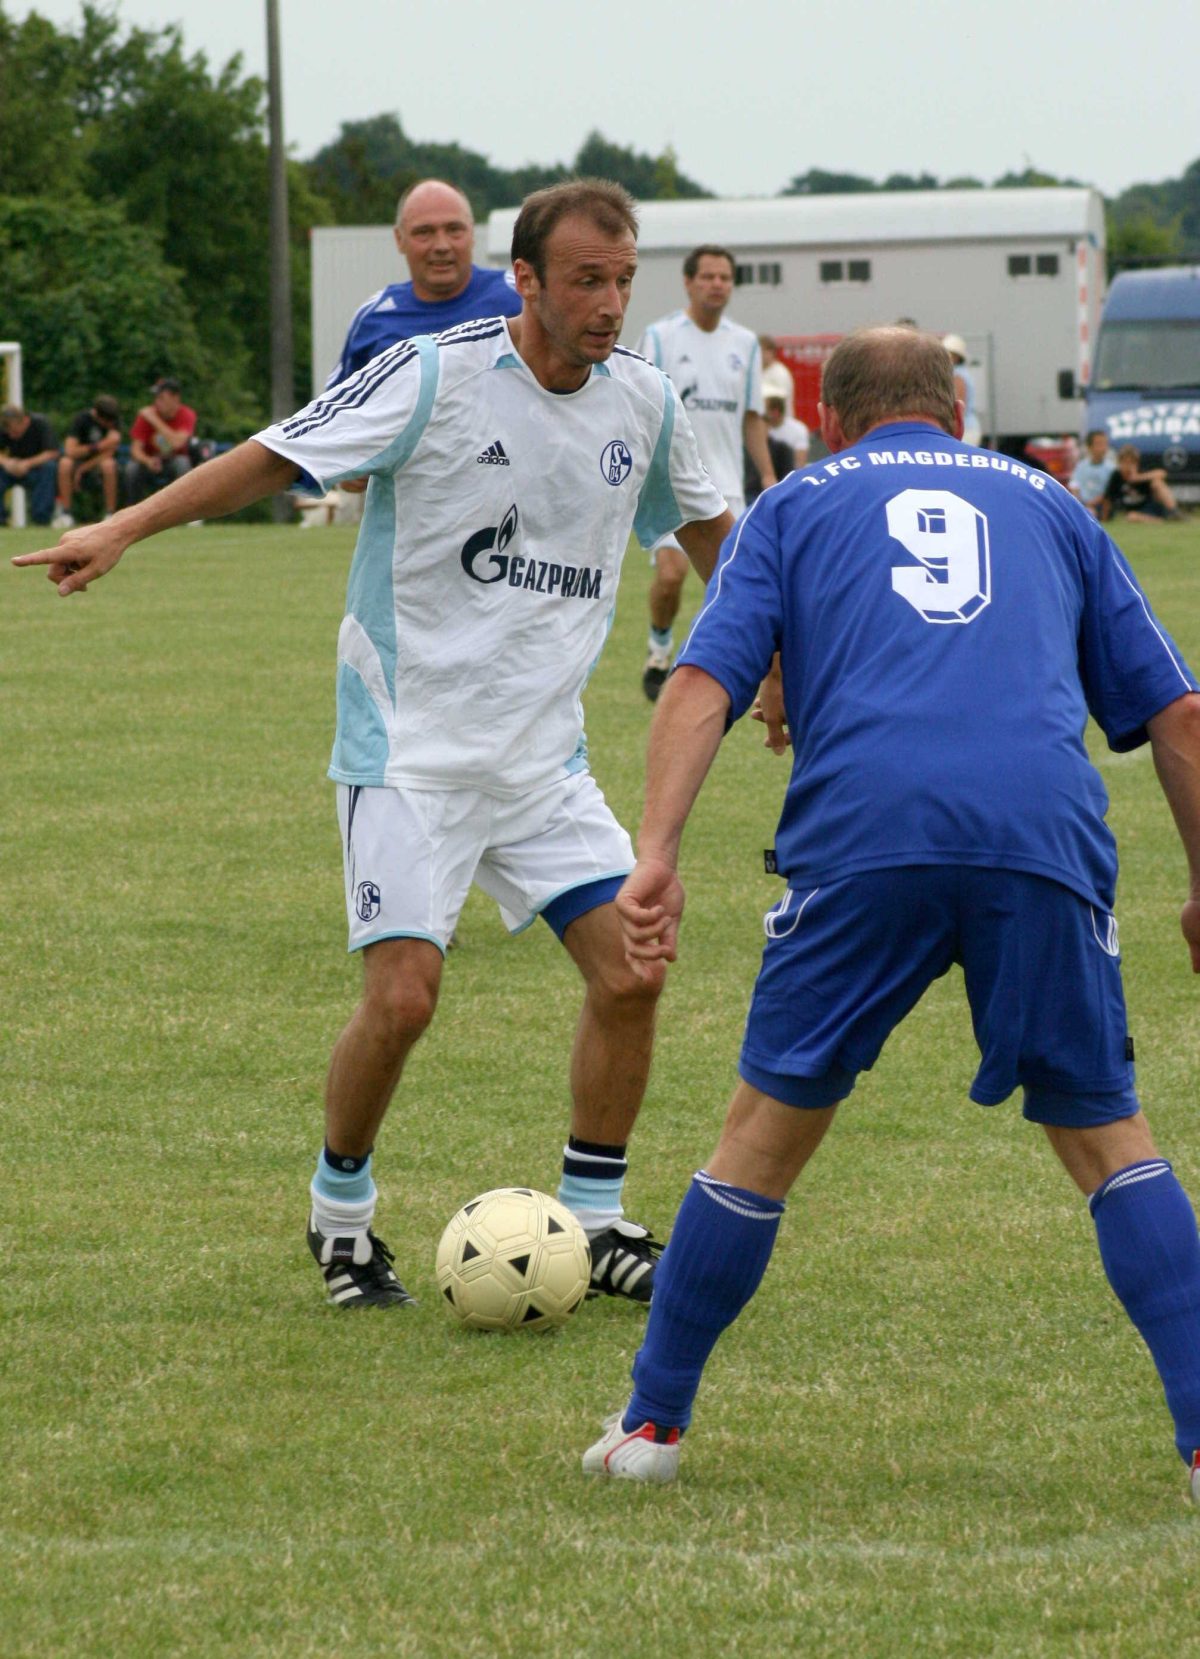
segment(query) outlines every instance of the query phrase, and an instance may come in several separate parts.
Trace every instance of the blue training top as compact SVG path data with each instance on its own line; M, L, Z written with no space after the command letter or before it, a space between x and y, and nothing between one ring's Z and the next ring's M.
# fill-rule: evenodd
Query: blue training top
M473 266L467 288L450 300L426 302L415 297L411 281L390 285L372 296L355 312L340 357L326 381L326 390L339 384L391 345L416 336L439 333L461 323L499 315L516 316L523 306L507 271Z
M776 840L779 868L794 886L817 886L862 870L903 865L962 864L1021 870L1055 879L1111 912L1117 872L1115 841L1104 822L1108 793L1086 753L1083 734L1089 710L1116 751L1146 742L1146 721L1198 683L1150 607L1125 559L1096 521L1057 482L1002 455L972 448L922 422L881 426L843 454L812 464L762 495L726 540L706 600L678 662L704 669L730 693L733 719L748 708L777 648L795 757Z

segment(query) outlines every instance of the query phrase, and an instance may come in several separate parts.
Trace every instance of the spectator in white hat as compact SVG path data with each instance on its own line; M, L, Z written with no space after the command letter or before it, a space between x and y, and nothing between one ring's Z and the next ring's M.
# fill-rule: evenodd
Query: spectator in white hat
M957 334L950 333L943 336L943 343L954 366L954 382L956 399L961 400L964 406L963 442L973 445L979 445L982 434L977 411L973 376L967 366L968 349L965 340Z

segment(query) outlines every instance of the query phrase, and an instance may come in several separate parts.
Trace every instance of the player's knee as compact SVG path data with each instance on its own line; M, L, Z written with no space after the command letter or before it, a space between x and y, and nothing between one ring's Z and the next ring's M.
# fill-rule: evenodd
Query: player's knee
M654 585L662 597L677 599L681 596L686 571L678 571L673 568L660 567L657 573Z
M589 993L599 1007L613 1016L630 1018L651 1017L656 1003L665 985L667 966L665 962L650 962L642 964L645 974L636 974L623 957L603 966L590 982Z
M393 978L372 987L364 997L364 1009L377 1038L390 1047L403 1050L416 1041L430 1024L437 1005L437 988L416 975Z

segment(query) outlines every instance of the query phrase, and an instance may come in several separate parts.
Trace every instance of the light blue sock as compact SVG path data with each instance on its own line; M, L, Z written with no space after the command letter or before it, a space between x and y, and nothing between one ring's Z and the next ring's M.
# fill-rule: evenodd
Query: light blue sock
M655 628L652 624L649 631L649 640L653 646L663 650L670 650L673 643L673 630L672 626L662 629Z
M557 1192L558 1199L575 1214L589 1237L593 1237L623 1218L622 1192L628 1166L624 1146L589 1142L571 1135L563 1153L563 1172Z
M325 1148L319 1156L310 1188L314 1225L324 1237L337 1237L367 1230L374 1215L377 1193L371 1170L371 1157L341 1160L351 1168L339 1167L339 1159Z
M1200 1447L1200 1236L1192 1206L1168 1161L1156 1159L1134 1163L1110 1177L1089 1199L1105 1272L1114 1291L1148 1347L1159 1374L1174 1423L1176 1444L1186 1464Z
M371 1170L371 1154L362 1159L346 1159L344 1163L353 1167L342 1168L336 1154L330 1154L326 1147L318 1157L313 1183L313 1190L322 1196L335 1202L348 1203L360 1202L376 1195Z
M697 1173L684 1199L657 1270L645 1339L633 1365L634 1392L624 1415L624 1427L631 1430L648 1421L661 1426L687 1427L704 1365L721 1333L732 1323L758 1287L770 1257L784 1210L783 1202L717 1181L703 1171Z

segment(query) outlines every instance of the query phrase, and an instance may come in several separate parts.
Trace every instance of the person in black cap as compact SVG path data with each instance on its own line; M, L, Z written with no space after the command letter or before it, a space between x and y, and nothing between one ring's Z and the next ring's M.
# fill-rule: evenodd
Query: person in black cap
M153 401L139 410L131 429L131 458L126 471L127 494L131 504L139 502L148 494L188 472L192 465L190 450L196 427L196 412L182 402L180 382L172 377L159 378L151 389Z

